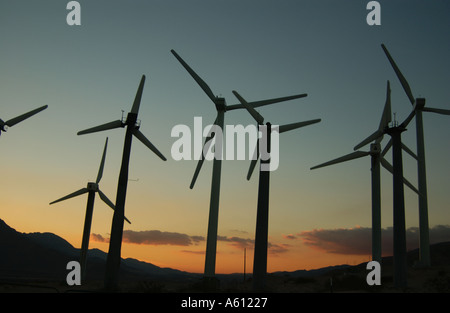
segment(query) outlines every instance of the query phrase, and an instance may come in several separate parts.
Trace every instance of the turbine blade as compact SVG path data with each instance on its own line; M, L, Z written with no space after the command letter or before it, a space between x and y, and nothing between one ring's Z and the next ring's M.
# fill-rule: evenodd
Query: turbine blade
M375 131L375 132L360 143L354 147L354 150L358 150L360 148L373 141L377 139L381 136L383 136L384 133L379 130Z
M432 112L445 115L450 115L450 110L435 108L424 107L423 106L422 111Z
M216 133L211 131L214 130L211 128L206 138L202 147L202 153L198 163L197 164L192 180L191 179L190 189L193 189L194 186L202 166L204 161L204 157L203 152L205 147L208 142L214 138L215 134ZM217 116L213 124L214 125L216 125L218 117Z
M388 51L384 44L381 44L381 45L395 72L400 81L402 86L408 97L412 105L414 105L415 101L415 99L412 93L409 85L407 81L403 75Z
M233 93L238 99L241 103L247 110L257 122L260 125L262 125L264 121L264 118L248 103L247 102L244 98L235 91L233 89Z
M75 197L79 195L81 195L88 192L89 190L87 188L83 188L70 194L61 198L50 203L50 205L58 202L63 201L67 199Z
M115 210L115 206L109 198L107 198L107 197L99 188L98 191L100 197L108 206L114 210Z
M300 122L289 124L279 126L279 133L281 133L295 129L317 123L321 121L321 119L313 119L315 120L303 121L305 122Z
M257 140L257 144L256 144L252 159L247 175L247 180L250 180L251 177L255 167L258 161L260 156L259 147L259 140Z
M251 161L247 176L247 180L251 180L250 179L254 170L254 168L255 168L259 158L259 154L258 152L257 159Z
M415 159L418 160L418 158L416 154L411 150L403 143L402 144L402 149L410 155Z
M20 122L30 117L47 108L48 106L49 105L45 105L43 106L26 113L11 119L5 122L4 125L6 125L9 127L11 127Z
M354 152L343 156L324 163L318 165L310 168L311 170L327 166L344 162L363 157L370 155L370 152L356 151Z
M107 130L117 128L126 126L123 124L121 120L117 120L112 122L107 123L97 126L84 130L78 132L77 135L81 135Z
M385 147L381 153L381 156L384 156L391 147L392 145L392 137L388 142Z
M105 162L107 147L108 142L108 138L107 136L106 140L103 153L102 158L99 169L98 175L96 181L97 185L99 183L101 179L103 174L103 170Z
M201 79L187 63L172 49L171 52L189 73L202 89L214 103L216 102L216 98L214 94L210 88L203 79Z
M385 159L382 156L380 160L382 165L385 169L387 169L392 175L393 173L393 168L391 164ZM405 178L403 178L404 184L410 188L413 191L418 194L420 194L418 190Z
M98 189L98 192L100 197L108 206L114 210L115 210L115 206L114 205L100 189ZM125 216L124 218L130 225L131 223Z
M165 161L167 160L163 154L144 136L137 128L133 129L133 134L145 145L151 150L159 157L163 160Z
M248 103L254 108L271 104L276 103L287 101L299 98L302 98L307 96L307 94L299 94L297 95L289 96L278 98L264 100L249 102ZM245 108L243 104L242 103L240 104L236 104L227 106L227 111L235 109Z
M408 116L405 120L401 125L401 126L406 128L407 126L415 115L416 113L416 112L414 109Z
M392 116L391 109L391 94L390 83L388 79L387 84L386 100L379 126L378 131L382 131L388 126L391 121Z
M142 77L136 94L134 102L132 107L131 112L132 113L138 114L139 109L142 95L145 81L145 75L142 75Z
M200 171L203 163L204 161L204 157L202 157L197 164L192 180L191 179L190 189L193 189L194 186Z

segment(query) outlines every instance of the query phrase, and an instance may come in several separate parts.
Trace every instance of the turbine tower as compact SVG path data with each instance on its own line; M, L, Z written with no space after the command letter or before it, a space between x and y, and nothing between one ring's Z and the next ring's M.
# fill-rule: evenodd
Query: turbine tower
M216 254L218 223L218 217L220 190L221 172L221 158L214 158L213 162L212 177L210 200L210 205L207 236L204 276L205 282L213 288L217 282L215 276ZM231 110L244 108L243 104L227 105L224 98L215 96L211 89L201 77L173 50L170 50L175 57L183 66L215 105L217 111L217 115L213 125L223 130L225 112ZM306 94L300 94L286 97L251 102L252 107L258 107L275 103L306 97ZM202 166L204 159L203 153L200 158L190 185L191 190L193 188ZM213 138L214 134L205 139L204 146ZM216 144L215 149L221 152L223 147Z
M311 170L352 160L371 155L371 181L372 203L372 260L381 263L382 258L381 239L381 211L380 168L380 164L391 173L393 174L393 168L384 157L384 156L388 149L381 150L381 142L384 136L379 136L370 146L370 151L357 151L318 165L311 168ZM390 88L389 80L387 83L387 92L385 106L379 126L379 130L382 131L387 127L391 121ZM418 193L417 189L408 181L404 178L404 183L415 192Z
M95 197L95 193L99 192L98 193L101 199L110 207L115 210L114 204L110 201L107 197L99 188L99 183L103 175L103 171L105 162L107 148L108 138L106 138L103 154L100 165L96 181L94 182L88 182L87 187L74 192L66 196L54 201L50 203L50 205L55 203L69 199L83 194L88 193L88 199L87 203L84 227L82 239L81 254L80 259L81 271L83 279L86 277L86 266L87 254L89 243L90 232L91 228L94 204ZM126 221L131 224L129 220L125 217Z
M407 120L406 120L398 126L396 120L391 126L381 127L381 122L379 128L370 136L354 147L355 151L374 140L378 140L386 133L391 136L392 146L393 172L393 227L394 261L394 285L397 287L403 288L407 286L407 271L406 238L405 212L404 197L404 181L403 172L402 149L401 133L406 130L406 124ZM388 117L382 116L382 121Z
M263 134L263 138L261 139L265 141L267 156L264 160L261 156L259 182L258 191L257 216L255 238L254 262L253 269L253 289L256 291L264 291L266 287L265 283L267 271L268 228L269 209L270 173L271 133L273 129L271 123L267 122L266 125L265 139ZM233 93L245 107L259 125L263 125L264 119L254 108L251 104L246 102L244 98L235 91ZM317 123L322 120L316 119L308 121L279 126L278 131L280 133ZM255 158L251 163L247 178L249 180L260 154L258 150ZM256 147L259 151L260 144Z
M446 115L450 115L450 110L425 107L425 98L414 98L410 86L393 59L384 44L381 45L403 88L409 100L413 106L413 110L404 122L405 128L415 115L416 123L417 157L418 175L419 205L419 231L420 235L419 246L419 256L421 265L427 267L431 265L430 259L428 210L427 189L426 175L425 152L424 136L422 112L432 112Z
M159 151L139 130L140 123L137 119L146 75L143 75L138 88L131 110L128 114L126 120L118 120L78 132L79 135L101 131L127 126L125 136L122 160L118 183L115 207L111 231L110 242L106 265L105 278L105 289L112 291L117 290L118 286L118 276L120 267L121 255L121 250L125 204L128 179L128 172L131 148L133 135L137 138L160 158L166 162L166 158Z
M0 120L0 134L1 136L1 132L6 132L8 127L11 127L34 115L41 111L42 111L48 107L48 105L43 105L45 106L40 107L29 112L23 114L14 118L10 119L5 122L1 119Z

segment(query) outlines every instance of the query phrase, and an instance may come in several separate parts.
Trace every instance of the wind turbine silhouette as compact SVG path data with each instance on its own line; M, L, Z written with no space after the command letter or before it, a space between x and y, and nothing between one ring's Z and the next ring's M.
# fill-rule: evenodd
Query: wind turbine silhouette
M94 206L95 194L98 193L101 199L111 208L115 211L115 206L99 188L99 183L103 175L103 171L105 162L108 140L108 138L106 138L104 149L98 173L97 177L95 182L88 182L87 187L81 189L61 198L50 203L50 205L55 203L69 199L83 194L88 193L88 198L87 202L85 220L83 232L82 241L80 261L82 277L84 279L86 276L86 264L90 233ZM126 221L131 224L131 222L125 217Z
M375 132L353 148L357 150L374 140L377 140L385 134L389 134L391 136L392 148L393 170L393 230L394 252L394 285L397 287L407 287L407 269L406 246L405 206L404 203L404 181L403 172L402 149L401 133L406 130L406 125L408 121L409 117L403 122L399 126L395 120L392 126L379 127ZM386 116L382 116L382 120L387 118ZM386 149L391 147L388 146L384 148Z
M18 116L14 118L10 119L5 122L1 119L0 120L0 134L1 136L1 132L6 132L8 127L11 127L34 115L41 111L42 111L48 107L48 105L44 105L44 106L38 108L31 111Z
M128 172L131 148L133 134L137 138L160 158L166 162L166 158L159 151L139 130L140 123L137 119L145 80L145 75L143 75L140 82L131 110L128 114L126 120L118 120L94 127L78 132L78 135L107 130L121 127L122 128L127 127L125 136L122 161L119 177L114 214L112 224L109 249L107 259L105 275L105 289L110 291L117 290L118 286L118 275L120 267L121 255L121 248L123 232L123 226L126 194L128 179Z
M413 109L405 121L404 126L406 127L415 115L416 121L417 158L418 174L419 206L419 231L420 235L419 246L419 255L421 266L430 267L430 251L428 213L427 188L426 175L425 152L424 136L422 112L431 112L446 115L450 115L450 110L426 107L425 104L425 98L414 98L410 86L398 67L384 44L380 44L396 74L409 100L413 106Z
M384 136L378 136L370 146L370 151L357 151L318 165L310 168L311 170L352 160L371 155L371 180L372 202L372 260L381 263L381 259L382 255L381 250L381 201L380 178L380 164L391 173L393 174L393 168L384 157L388 149L381 150L381 142ZM387 92L385 105L378 129L382 131L387 127L391 121L391 115L390 84L388 80L387 85ZM418 191L408 180L404 179L404 183L415 192L418 193Z
M206 251L204 277L207 284L214 288L216 283L215 271L218 222L218 217L220 190L221 166L221 158L214 158L213 162L209 217L208 226ZM225 112L231 110L244 108L243 104L226 105L225 98L215 96L211 89L201 77L173 50L171 50L172 53L207 95L215 105L217 111L217 115L213 125L223 130ZM252 107L258 107L299 98L306 97L306 94L300 94L286 97L251 102ZM202 153L194 173L190 186L191 190L194 186L204 161L204 157ZM213 134L205 139L204 146L215 136ZM221 153L223 147L216 144L214 148Z
M267 131L264 139L264 132L262 140L265 140L266 149L268 154L267 158L261 158L260 167L260 171L258 191L257 216L255 238L254 263L253 268L253 289L256 291L264 291L266 287L265 285L267 270L268 229L269 208L270 174L271 132L273 131L271 123L266 122ZM233 90L233 93L249 112L259 125L263 125L264 117L257 112L251 104L247 102L239 93ZM277 131L280 133L317 123L322 119L316 119L308 121L295 123L279 126ZM248 181L250 179L254 168L259 158L259 151L256 154L256 158L252 160L247 177ZM259 150L260 144L256 147Z

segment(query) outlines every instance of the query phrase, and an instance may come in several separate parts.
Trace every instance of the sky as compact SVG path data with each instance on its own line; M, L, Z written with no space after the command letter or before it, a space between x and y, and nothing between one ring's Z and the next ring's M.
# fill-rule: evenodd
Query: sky
M384 43L407 79L415 97L425 97L427 106L450 110L450 40L450 2L443 0L380 1L381 25L367 25L367 1L230 0L226 1L191 0L146 1L140 0L80 1L81 25L67 25L67 1L47 0L43 1L3 0L0 4L0 117L4 121L43 105L49 105L46 110L11 128L0 136L1 194L0 218L19 232L53 232L80 248L87 196L81 196L52 205L48 203L84 187L96 178L106 137L108 144L105 168L99 187L111 200L115 200L125 132L119 129L78 136L77 131L118 119L130 110L142 75L147 75L139 113L141 131L169 159L164 163L140 142L133 139L125 214L132 224L125 224L121 257L135 258L160 266L201 273L204 269L212 163L206 160L193 190L188 189L197 161L172 159L171 148L178 138L171 137L171 129L178 124L193 128L195 117L202 117L203 126L213 123L216 113L215 106L169 50L174 49L207 83L215 94L225 98L229 105L240 103L231 91L236 90L249 101L306 93L308 97L257 109L269 122L279 125L320 118L320 123L280 135L279 168L271 173L268 271L289 271L341 264L354 264L370 261L371 203L369 157L315 170L309 168L353 151L353 147L374 132L378 126L385 101L387 79L391 83L392 111L401 123L413 109L380 46ZM247 273L252 271L257 199L258 175L245 180L250 160L223 160L222 168L216 273L243 272L244 248L247 256ZM424 118L428 189L430 238L432 242L450 240L450 216L449 199L450 117L426 112ZM90 246L107 251L113 211L96 196ZM383 255L392 254L392 175L382 169L382 205ZM405 205L408 249L418 248L418 196L405 187ZM253 119L244 109L225 113L225 125L254 125ZM417 186L417 168L413 158L403 154L404 176ZM402 135L403 142L415 151L415 120ZM389 140L385 135L382 146Z

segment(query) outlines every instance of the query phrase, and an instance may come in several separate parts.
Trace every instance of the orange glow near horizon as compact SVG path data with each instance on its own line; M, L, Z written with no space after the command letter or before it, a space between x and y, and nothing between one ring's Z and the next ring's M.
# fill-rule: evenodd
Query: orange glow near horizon
M165 267L193 273L203 273L204 269L205 255L205 244L199 245L193 249L176 246L157 246L122 243L122 258L133 258L156 265L163 268ZM268 272L306 270L311 270L329 266L345 264L353 265L370 261L370 256L352 255L341 255L328 253L304 246L300 243L298 248L282 254L268 253ZM216 268L216 274L244 273L244 249L239 249L219 242L217 247ZM254 249L248 248L247 247L245 266L246 273L252 273ZM90 244L90 248L96 248L106 252L108 251L108 243L98 242L91 240Z

